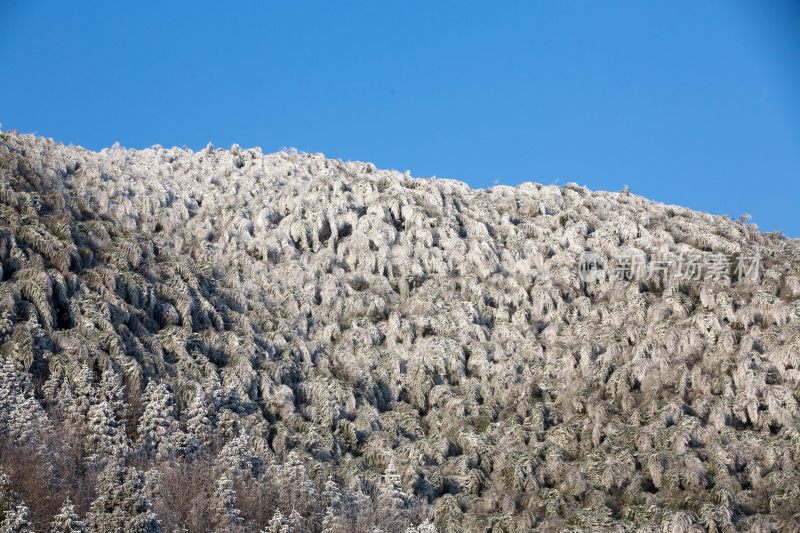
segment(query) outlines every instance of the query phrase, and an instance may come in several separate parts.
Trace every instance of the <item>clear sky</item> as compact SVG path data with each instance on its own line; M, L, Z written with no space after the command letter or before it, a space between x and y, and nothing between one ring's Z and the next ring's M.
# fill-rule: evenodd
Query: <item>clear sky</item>
M96 149L118 142L136 148L157 144L168 146L260 146L267 152L290 146L347 160L365 160L420 176L452 177L476 187L532 181L563 184L573 181L594 189L621 190L626 183L634 194L735 218L747 211L762 229L800 238L800 2L783 0L469 2L421 1L122 2L0 1L0 121L2 128L34 133Z

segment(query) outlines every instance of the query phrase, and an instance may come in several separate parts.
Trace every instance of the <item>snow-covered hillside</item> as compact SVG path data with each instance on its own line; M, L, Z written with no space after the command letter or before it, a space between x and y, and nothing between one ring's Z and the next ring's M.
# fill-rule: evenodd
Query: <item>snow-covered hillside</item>
M98 153L5 131L0 134L0 509L3 531L45 531L135 531L448 531L607 530L671 531L788 530L800 521L800 244L741 222L656 203L634 195L530 184L477 191L452 180L417 179L365 163L348 163L290 151L264 155L257 149L106 149Z

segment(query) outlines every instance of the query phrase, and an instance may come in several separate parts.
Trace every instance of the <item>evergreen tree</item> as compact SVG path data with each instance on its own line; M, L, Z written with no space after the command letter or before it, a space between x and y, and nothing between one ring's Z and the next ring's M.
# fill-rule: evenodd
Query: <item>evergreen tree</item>
M11 480L7 474L0 470L0 533L33 533L33 527L30 521L30 511L21 498L11 487Z
M162 383L157 384L152 381L147 384L142 400L144 408L138 427L138 438L137 445L140 452L144 457L159 460L164 460L174 455L175 447L175 442L181 440L176 433L178 428L177 424L174 398L168 388Z
M144 493L145 485L144 475L133 467L127 467L112 463L107 466L98 478L97 498L92 502L90 512L88 516L88 524L92 531L101 531L115 532L120 531L140 533L159 533L161 529L157 516L151 509L150 502Z
M186 421L186 432L181 435L182 440L179 444L183 454L190 459L209 452L213 443L213 424L210 415L210 407L205 395L199 390L186 411L185 417Z
M281 512L280 510L276 510L269 522L268 526L264 531L264 533L292 533L287 519Z
M331 508L338 512L342 510L343 503L344 503L341 491L338 483L334 480L332 475L329 475L323 488L323 499L327 507Z
M382 477L382 483L380 489L380 500L387 510L399 510L405 507L407 498L402 487L402 479L394 463L394 460L390 460Z
M289 529L293 533L306 533L305 520L294 507L288 518Z
M59 512L54 518L50 525L50 533L88 533L88 529L84 523L75 512L73 504L68 498L62 506Z
M85 430L89 411L97 394L96 387L92 380L89 368L81 364L77 364L72 371L66 375L58 394L59 405L68 424L78 432Z
M115 419L121 422L126 419L128 410L128 404L126 400L125 388L121 377L111 364L106 364L101 376L100 386L98 392L99 400L107 402L114 415Z
M47 427L48 423L46 415L34 396L33 387L29 374L21 372L17 369L17 365L13 360L0 358L0 433L7 435L19 442L33 443L36 439Z
M404 512L407 501L406 495L403 491L401 477L392 458L386 468L379 488L378 499L381 516L381 520L391 528L396 528L402 525L404 521Z
M118 460L126 458L130 452L130 445L123 427L119 422L109 402L105 399L90 407L87 418L87 425L86 448L88 461L101 466L110 460Z
M419 524L416 528L416 533L438 533L436 528L430 521L426 520Z
M215 498L214 519L217 531L221 533L239 529L243 522L239 510L235 508L237 495L233 487L232 481L228 478L224 476L218 481L215 493Z
M344 501L338 484L334 481L333 477L329 474L323 489L323 495L324 513L322 519L323 531L340 531L344 529L345 523L343 516Z
M0 525L0 533L34 533L33 525L30 520L30 511L28 507L21 503L17 505L5 512L5 514Z
M16 495L11 488L11 479L4 471L0 469L0 513L4 513L8 510L16 505Z
M318 490L305 465L297 452L293 450L289 455L286 463L282 469L283 473L282 482L290 496L289 504L293 507L301 505L305 505L318 499Z
M264 440L254 436L248 431L230 439L219 452L216 458L216 463L232 477L247 476L257 476L264 472L265 456L270 451Z

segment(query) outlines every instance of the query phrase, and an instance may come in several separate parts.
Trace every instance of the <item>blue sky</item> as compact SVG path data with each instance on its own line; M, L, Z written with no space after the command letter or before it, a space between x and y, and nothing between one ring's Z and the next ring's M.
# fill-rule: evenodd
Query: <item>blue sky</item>
M626 183L635 194L735 218L748 211L761 229L800 238L800 3L788 1L472 2L144 2L31 2L0 0L0 121L2 128L35 133L96 149L118 142L128 146L260 145L267 152L290 146L347 160L365 160L420 176L452 177L478 187L532 181L563 184L572 181L594 189L621 190Z

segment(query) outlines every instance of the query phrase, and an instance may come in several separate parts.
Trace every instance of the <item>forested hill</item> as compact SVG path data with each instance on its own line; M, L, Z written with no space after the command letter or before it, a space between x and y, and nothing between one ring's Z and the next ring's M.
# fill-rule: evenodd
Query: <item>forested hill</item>
M32 136L2 131L0 142L0 531L432 532L560 530L716 531L788 531L800 521L800 244L747 223L652 202L633 194L531 184L476 190L453 180L425 179L293 151L263 155L259 149L109 149L93 152Z

